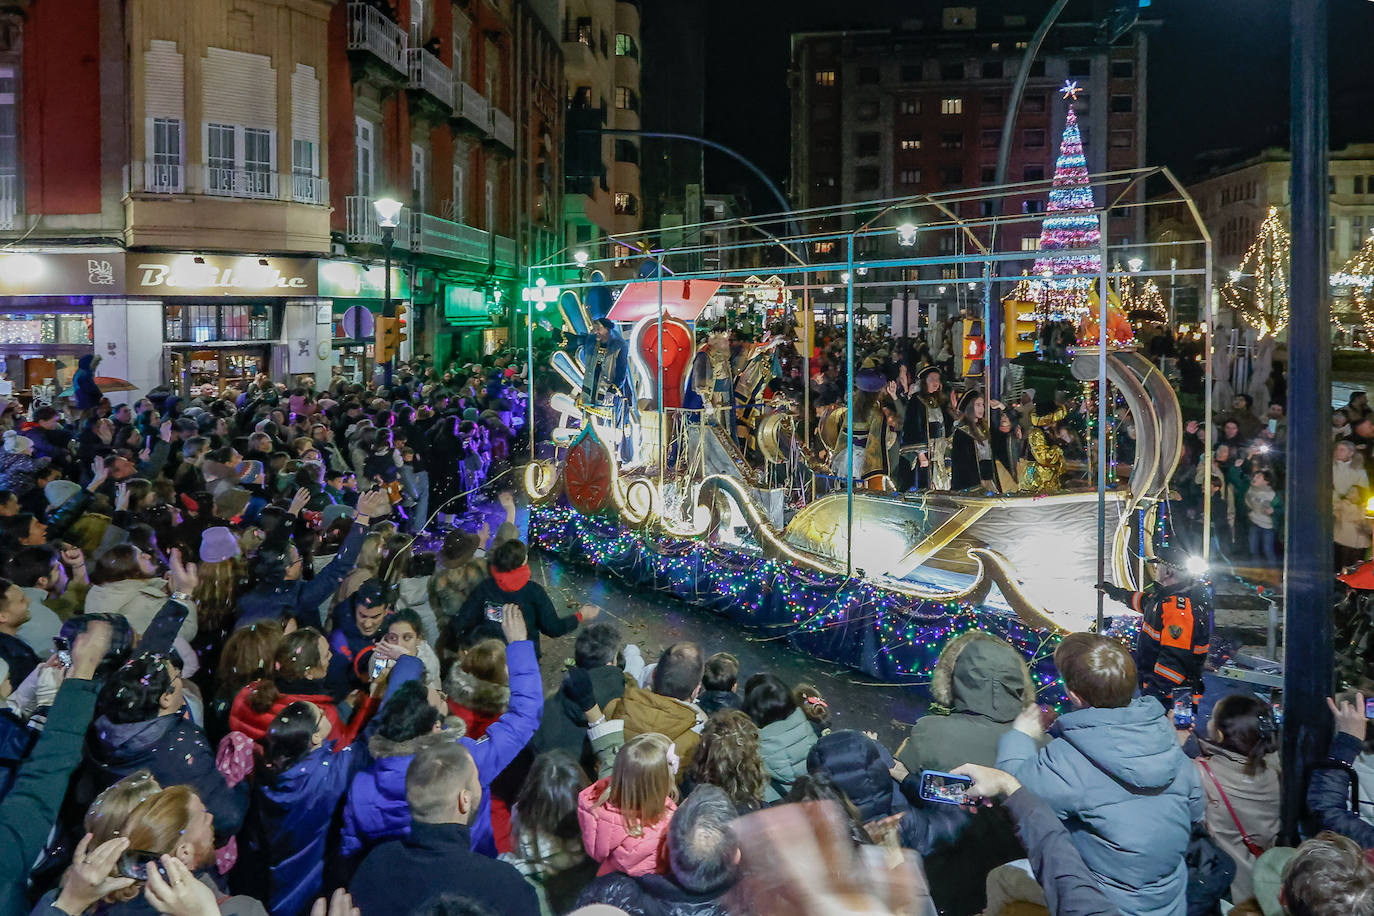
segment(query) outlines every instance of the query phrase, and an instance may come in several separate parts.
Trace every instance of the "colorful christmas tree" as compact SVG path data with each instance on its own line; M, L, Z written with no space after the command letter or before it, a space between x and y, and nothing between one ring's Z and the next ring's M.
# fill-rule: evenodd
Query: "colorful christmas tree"
M1062 91L1069 104L1051 191L1039 241L1041 252L1034 265L1033 276L1040 278L1036 283L1037 318L1042 321L1068 319L1078 322L1088 310L1088 293L1100 269L1100 226L1089 181L1081 134L1072 103L1080 90L1075 82L1068 81Z

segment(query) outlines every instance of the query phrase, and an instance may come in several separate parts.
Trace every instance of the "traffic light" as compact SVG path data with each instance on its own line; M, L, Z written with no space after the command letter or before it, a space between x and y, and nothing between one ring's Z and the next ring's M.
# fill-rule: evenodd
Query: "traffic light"
M1012 361L1022 354L1035 352L1038 330L1034 315L1036 306L1035 302L1019 301L1012 297L1003 301L1003 352L1005 360Z
M962 324L963 329L962 372L964 378L982 377L985 369L986 343L981 319L964 318Z
M394 310L396 314L392 316L379 316L375 323L375 361L379 364L391 362L398 354L401 341L408 339L405 331L406 323L405 314L408 307L398 303Z

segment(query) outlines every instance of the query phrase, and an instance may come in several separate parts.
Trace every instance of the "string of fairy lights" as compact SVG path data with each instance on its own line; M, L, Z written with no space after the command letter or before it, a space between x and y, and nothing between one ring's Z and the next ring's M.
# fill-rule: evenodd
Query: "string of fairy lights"
M1374 230L1370 231L1360 248L1352 254L1340 273L1333 278L1333 286L1349 288L1349 297L1359 316L1365 332L1363 338L1355 340L1357 344L1367 350L1374 350Z
M1277 207L1270 207L1258 230L1256 239L1246 251L1237 270L1232 271L1227 283L1221 289L1222 299L1263 337L1279 335L1289 322L1289 281L1290 235L1283 225Z
M927 683L948 640L977 628L1004 639L1026 655L1043 702L1062 705L1064 694L1053 664L1053 653L1061 638L1057 633L1033 628L1011 614L992 614L969 603L921 600L883 588L868 580L827 575L702 540L654 537L625 527L612 518L585 515L561 504L534 508L530 521L530 543L564 559L592 565L637 587L649 589L725 615L752 627L781 630L784 638L803 651L895 682L911 684ZM1113 631L1113 635L1128 639L1133 634Z

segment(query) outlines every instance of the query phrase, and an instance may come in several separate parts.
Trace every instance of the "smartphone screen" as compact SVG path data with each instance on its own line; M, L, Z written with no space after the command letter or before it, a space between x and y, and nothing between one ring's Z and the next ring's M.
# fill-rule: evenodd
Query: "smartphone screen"
M1173 692L1173 718L1176 729L1186 729L1192 727L1194 717L1191 690L1183 690Z
M140 850L130 849L121 855L116 866L117 873L121 876L140 882L146 882L149 865L154 866L164 880L168 880L168 876L157 854Z
M504 613L503 606L494 604L487 604L485 610L485 615L487 620L498 623L502 623L504 618Z
M920 795L922 799L943 804L962 805L965 801L967 788L972 782L971 778L935 771L922 771L920 785Z
M72 663L71 654L71 645L68 639L61 636L55 636L53 640L55 653L64 668L70 668Z
M1374 719L1374 698L1370 698L1365 701L1365 717L1368 719Z

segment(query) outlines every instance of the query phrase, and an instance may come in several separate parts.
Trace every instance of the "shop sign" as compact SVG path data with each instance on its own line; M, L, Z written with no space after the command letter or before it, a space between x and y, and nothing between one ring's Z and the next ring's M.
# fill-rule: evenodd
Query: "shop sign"
M386 273L383 265L366 265L352 261L321 259L318 263L318 294L323 297L381 299L385 296ZM398 265L391 268L391 298L396 299L409 299L411 294L408 272Z
M124 252L61 253L15 251L0 256L0 295L9 296L36 295L109 295L123 292L125 257Z
M267 258L185 254L134 253L128 256L128 293L164 296L313 296L317 294L315 263L312 259L290 258Z
M444 317L451 324L460 325L487 324L491 319L486 297L482 291L450 285L445 288L444 305Z

